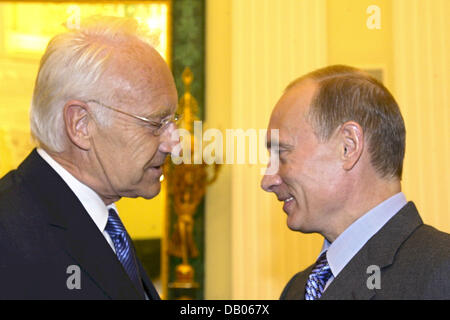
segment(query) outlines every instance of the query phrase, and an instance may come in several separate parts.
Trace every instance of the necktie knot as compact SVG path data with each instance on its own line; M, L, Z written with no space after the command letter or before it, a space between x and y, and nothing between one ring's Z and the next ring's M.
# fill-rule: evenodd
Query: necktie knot
M306 286L305 299L308 300L315 300L320 298L325 288L325 286L332 274L330 267L328 263L326 255L326 251L321 254L315 265L308 278Z

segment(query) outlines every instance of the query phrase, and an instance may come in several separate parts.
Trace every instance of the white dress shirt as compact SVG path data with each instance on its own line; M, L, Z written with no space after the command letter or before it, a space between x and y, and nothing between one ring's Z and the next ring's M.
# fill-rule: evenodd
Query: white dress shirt
M52 167L65 182L73 192L81 203L89 215L109 244L115 253L114 245L109 235L105 230L109 214L109 209L112 208L118 212L114 203L106 206L98 194L93 190L78 180L50 156L45 150L38 148L37 151L40 156Z

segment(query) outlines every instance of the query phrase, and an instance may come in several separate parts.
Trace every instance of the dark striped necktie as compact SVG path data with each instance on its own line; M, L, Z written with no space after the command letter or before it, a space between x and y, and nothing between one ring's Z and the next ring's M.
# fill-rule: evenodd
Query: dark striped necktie
M306 285L305 300L315 300L320 298L325 288L325 286L332 274L330 267L328 263L326 255L326 251L321 254L308 278Z
M116 255L130 278L132 280L138 291L144 295L141 279L137 266L136 258L134 252L130 239L125 228L117 214L114 209L109 209L109 215L107 224L105 228L112 240L116 251Z

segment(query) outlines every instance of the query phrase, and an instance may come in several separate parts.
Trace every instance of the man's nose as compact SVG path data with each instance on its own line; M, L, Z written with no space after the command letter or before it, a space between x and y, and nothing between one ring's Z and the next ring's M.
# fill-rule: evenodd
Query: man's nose
M280 185L281 185L282 181L281 177L277 174L265 174L262 179L261 182L261 188L267 192L274 192L274 188Z
M171 153L175 147L180 141L180 137L176 124L172 122L168 126L166 130L161 134L160 139L160 143L159 150L164 153Z

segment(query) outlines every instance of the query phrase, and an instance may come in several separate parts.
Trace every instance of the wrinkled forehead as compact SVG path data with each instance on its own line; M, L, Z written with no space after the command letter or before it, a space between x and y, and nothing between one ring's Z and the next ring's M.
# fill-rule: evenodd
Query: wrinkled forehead
M144 108L147 110L127 110L136 112L143 111L147 113L153 109L156 113L162 106L174 113L177 103L177 93L173 77L169 68L157 51L150 47L143 47L135 53L130 52L127 50L117 54L110 62L110 68L107 72L106 77L109 83L112 94L111 99L118 104L124 104L134 106L138 109ZM160 111L167 114L168 110Z

